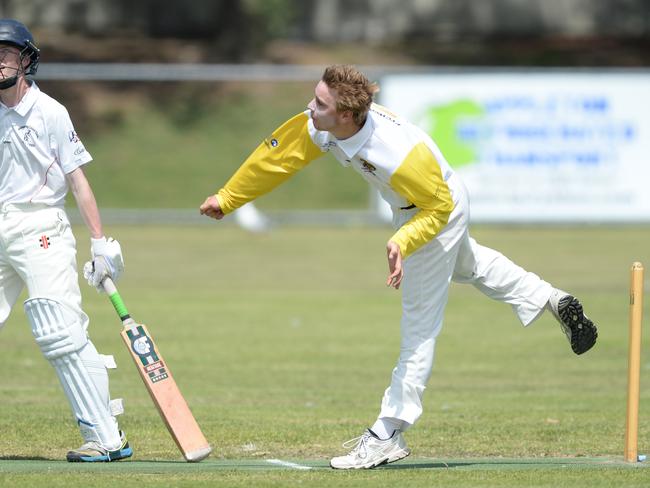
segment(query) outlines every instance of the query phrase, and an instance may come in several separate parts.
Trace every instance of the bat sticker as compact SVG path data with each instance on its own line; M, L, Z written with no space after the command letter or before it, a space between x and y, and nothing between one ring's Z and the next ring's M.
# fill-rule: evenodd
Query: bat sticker
M152 383L155 383L168 378L167 370L163 361L158 357L150 339L146 334L141 325L126 331L131 343L131 348L135 354L137 354L144 367L144 368Z

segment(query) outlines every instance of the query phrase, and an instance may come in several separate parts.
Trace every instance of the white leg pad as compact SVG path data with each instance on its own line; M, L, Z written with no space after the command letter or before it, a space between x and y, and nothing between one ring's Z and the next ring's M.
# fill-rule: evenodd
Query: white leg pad
M107 371L102 358L88 338L78 315L57 301L44 298L32 298L24 302L25 311L31 325L33 334L46 359L52 364L59 378L85 441L96 441L109 450L117 449L121 443L116 419L111 414Z

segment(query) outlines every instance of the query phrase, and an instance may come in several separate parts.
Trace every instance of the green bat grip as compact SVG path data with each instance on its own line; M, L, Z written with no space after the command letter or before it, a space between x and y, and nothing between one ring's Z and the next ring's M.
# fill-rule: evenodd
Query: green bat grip
M130 318L128 311L114 283L109 276L103 280L102 285L121 320L125 320Z

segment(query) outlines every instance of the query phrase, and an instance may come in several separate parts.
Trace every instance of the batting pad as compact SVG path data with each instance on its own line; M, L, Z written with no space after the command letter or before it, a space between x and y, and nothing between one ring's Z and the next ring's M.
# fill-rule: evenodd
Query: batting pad
M44 356L54 367L75 415L84 440L97 442L105 448L111 450L119 448L121 442L116 420L111 414L107 372L104 361L88 338L77 314L58 302L45 298L32 298L24 302L25 312L31 325L33 335Z

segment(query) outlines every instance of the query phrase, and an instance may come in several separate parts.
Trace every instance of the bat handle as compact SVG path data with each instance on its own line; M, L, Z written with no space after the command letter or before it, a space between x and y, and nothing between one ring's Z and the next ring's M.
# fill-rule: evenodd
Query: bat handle
M123 323L131 319L128 311L114 283L111 278L107 276L102 282L102 286L104 290L107 294L117 313Z
M106 276L101 283L104 290L109 296L114 295L112 294L117 293L117 289L114 283L110 277Z

